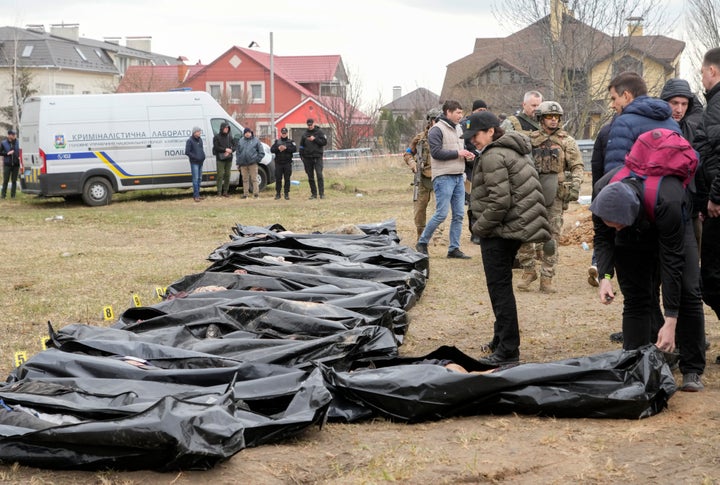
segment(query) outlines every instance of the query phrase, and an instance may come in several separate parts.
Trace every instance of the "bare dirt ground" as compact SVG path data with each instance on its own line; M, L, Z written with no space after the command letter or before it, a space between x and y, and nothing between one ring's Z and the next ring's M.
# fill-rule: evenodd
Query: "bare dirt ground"
M0 482L9 483L193 484L202 482L217 484L371 484L391 482L415 484L502 483L619 483L708 484L720 483L720 367L714 361L720 350L720 335L717 318L706 308L706 328L711 347L704 379L704 393L677 393L669 400L669 408L656 416L642 420L557 419L531 416L480 416L409 425L380 420L358 424L327 424L321 429L310 429L292 441L245 450L209 471L160 474L152 472L60 472L20 467L0 468ZM581 249L581 241L591 242L588 207L573 203L565 218L565 232L556 282L559 292L550 296L534 291L516 293L521 321L521 358L526 362L545 362L617 349L619 345L609 342L608 334L620 330L621 296L609 307L598 303L596 289L586 283L590 252ZM468 232L463 233L463 249L474 259L463 261L445 259L446 242L430 248L432 274L420 303L410 311L411 323L406 342L401 349L402 355L422 355L442 345L453 345L473 356L481 356L480 345L491 338L493 318L482 272L479 246L471 245ZM407 244L415 244L410 209L403 208L398 216L398 227Z

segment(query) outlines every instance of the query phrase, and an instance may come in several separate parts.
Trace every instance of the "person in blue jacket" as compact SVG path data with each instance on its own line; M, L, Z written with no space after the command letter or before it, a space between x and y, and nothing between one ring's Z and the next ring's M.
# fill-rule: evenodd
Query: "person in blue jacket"
M191 167L191 171L193 190L193 197L195 202L199 202L202 198L200 195L200 186L202 178L202 168L205 158L205 153L203 145L203 141L201 135L202 131L200 127L194 127L192 130L192 134L186 142L185 154L188 156Z
M627 71L620 74L611 80L608 89L611 100L611 106L615 111L617 115L612 124L608 136L608 140L605 152L604 174L624 164L625 157L640 134L658 128L665 128L682 134L679 125L672 117L672 110L666 101L648 96L646 83L637 73Z

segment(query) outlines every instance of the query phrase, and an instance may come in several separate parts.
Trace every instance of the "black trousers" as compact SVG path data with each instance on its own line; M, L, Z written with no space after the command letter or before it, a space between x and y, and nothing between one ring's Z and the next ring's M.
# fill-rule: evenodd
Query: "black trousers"
M701 260L701 270L702 292L705 303L712 308L716 315L720 318L720 218L712 218L706 217L702 225Z
M304 156L302 159L305 171L307 175L311 191L311 195L315 196L319 195L324 196L323 160L322 156L318 157L312 157ZM317 185L316 187L315 177L317 177Z
M292 161L280 163L276 162L275 165L275 174L276 194L278 197L281 193L283 188L283 181L284 183L284 195L289 195L290 187L290 182L292 171Z
M616 246L615 255L615 264L618 282L624 298L623 315L623 346L625 350L632 350L656 341L659 328L657 324L658 292L658 247L649 247L645 244L632 244L625 246ZM685 260L683 271L680 303L676 333L676 344L680 350L680 369L683 374L692 373L702 374L705 367L705 340L704 317L700 287L700 276L697 245L692 226L689 222L685 225L684 236Z
M514 295L512 283L512 271L514 259L521 245L521 241L501 238L480 238L480 244L486 282L495 319L493 341L495 348L495 353L504 357L513 357L519 355L519 348L520 340L516 301Z

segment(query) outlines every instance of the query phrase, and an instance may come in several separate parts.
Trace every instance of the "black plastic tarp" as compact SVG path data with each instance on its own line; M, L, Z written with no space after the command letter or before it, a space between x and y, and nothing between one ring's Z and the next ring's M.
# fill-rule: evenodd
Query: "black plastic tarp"
M617 351L548 363L531 363L514 366L486 374L462 373L444 367L443 363L448 361L459 364L469 371L488 371L486 367L454 348L444 347L426 356L394 359L378 362L370 368L341 371L323 366L324 375L334 395L342 397L341 408L347 401L355 404L353 410L362 420L373 414L396 420L416 422L462 415L501 414L514 413L563 417L617 418L634 419L652 416L666 407L668 399L676 390L675 380L662 354L653 345L634 351ZM333 415L352 422L354 416L348 409L330 410Z
M292 234L278 224L266 228L237 225L230 242L214 250L207 271L187 276L169 285L165 300L151 306L127 309L109 329L77 324L49 331L49 347L13 371L0 389L0 462L42 467L89 469L206 469L246 447L281 441L325 420L356 421L377 416L409 422L438 419L451 416L517 412L562 417L645 418L663 410L676 386L662 355L653 346L634 352L614 352L551 363L525 364L485 374L461 373L444 367L450 361L472 372L489 370L459 350L448 346L422 357L399 356L398 348L409 325L407 310L417 303L424 290L429 268L428 257L400 244L392 220L383 223L354 226L348 233Z

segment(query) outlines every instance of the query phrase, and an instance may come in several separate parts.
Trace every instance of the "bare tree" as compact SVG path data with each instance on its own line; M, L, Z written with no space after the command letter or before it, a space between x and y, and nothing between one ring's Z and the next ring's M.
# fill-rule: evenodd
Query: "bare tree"
M519 29L514 43L506 42L504 56L513 60L512 64L498 60L477 76L477 81L471 77L465 80L465 86L470 87L474 82L477 89L487 94L484 99L497 110L509 105L519 108L524 90L539 89L546 99L560 102L564 107L566 128L573 135L583 138L592 136L609 114L607 106L607 85L613 76L624 70L634 70L643 75L651 91L659 90L670 72L643 72L646 58L663 39L658 35L638 37L644 33L661 31L667 23L663 0L597 0L590 2L575 0L501 0L494 5L493 12L500 23ZM508 95L515 96L513 104L508 105ZM482 49L482 39L478 39L477 49Z
M6 129L15 128L19 128L19 122L22 116L22 107L25 99L37 93L37 90L32 87L33 75L29 69L23 68L16 68L13 74L13 85L10 89L10 95L11 105L0 107L0 111L6 119L11 120L11 123L0 122L0 126L2 126Z
M324 93L319 100L330 112L331 119L326 121L333 126L334 148L345 149L371 145L374 136L373 129L377 119L380 103L379 98L368 106L364 104L362 87L359 77L354 72L347 70L347 84L337 86L334 92ZM371 116L365 113L374 113Z
M690 60L695 72L700 68L704 54L708 50L720 46L720 0L688 0L685 22L691 45L689 54Z

